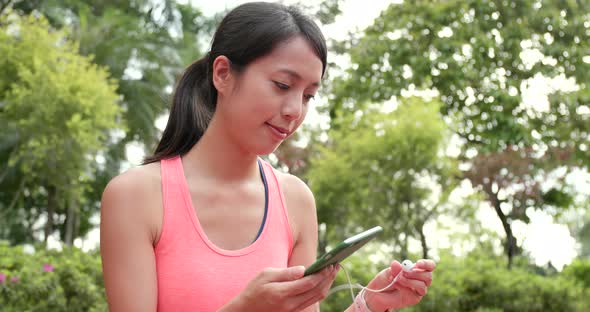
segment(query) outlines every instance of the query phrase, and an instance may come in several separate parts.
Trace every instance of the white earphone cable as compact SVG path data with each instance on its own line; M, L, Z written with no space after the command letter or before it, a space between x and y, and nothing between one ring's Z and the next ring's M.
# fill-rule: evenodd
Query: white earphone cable
M403 270L399 272L397 276L392 280L390 284L385 287L381 289L371 289L365 286L363 286L359 284L354 285L352 284L350 276L345 267L341 264L339 264L346 276L348 283L348 285L342 285L332 288L329 292L327 296L327 297L331 295L336 292L346 288L349 288L352 300L354 302L355 295L353 289L354 288L358 288L362 290L360 291L382 292L388 289L394 284L398 277L402 272Z

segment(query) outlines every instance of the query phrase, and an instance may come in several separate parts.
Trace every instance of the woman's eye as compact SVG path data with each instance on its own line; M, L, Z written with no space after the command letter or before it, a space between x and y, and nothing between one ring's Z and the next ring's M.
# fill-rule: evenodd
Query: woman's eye
M289 86L283 83L282 83L275 81L274 80L275 85L279 88L283 90L288 90L289 88Z

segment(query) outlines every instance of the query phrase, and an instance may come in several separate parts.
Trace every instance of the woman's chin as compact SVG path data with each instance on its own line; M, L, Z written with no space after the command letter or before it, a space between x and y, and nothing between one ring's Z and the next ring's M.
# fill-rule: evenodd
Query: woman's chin
M259 155L268 155L274 152L279 147L282 142L272 146L268 146L260 147L256 149L256 154Z

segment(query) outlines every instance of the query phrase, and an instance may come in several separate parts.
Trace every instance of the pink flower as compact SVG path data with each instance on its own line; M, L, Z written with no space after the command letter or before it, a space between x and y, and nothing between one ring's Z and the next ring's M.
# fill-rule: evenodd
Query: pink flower
M46 264L43 265L43 270L46 272L52 272L54 271L54 267L51 265L46 263Z
M14 276L16 277L12 277L11 280L12 283L17 283L19 281L18 277Z
M0 284L4 283L5 281L7 276L3 273L0 272Z

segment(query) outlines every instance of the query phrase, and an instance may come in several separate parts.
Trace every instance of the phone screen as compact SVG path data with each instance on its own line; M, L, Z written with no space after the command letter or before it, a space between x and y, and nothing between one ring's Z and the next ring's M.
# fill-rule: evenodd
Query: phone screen
M378 233L382 232L382 227L378 226L348 238L320 257L310 266L305 271L304 276L306 276L317 272L330 265L339 263L359 249L372 239L375 238Z

